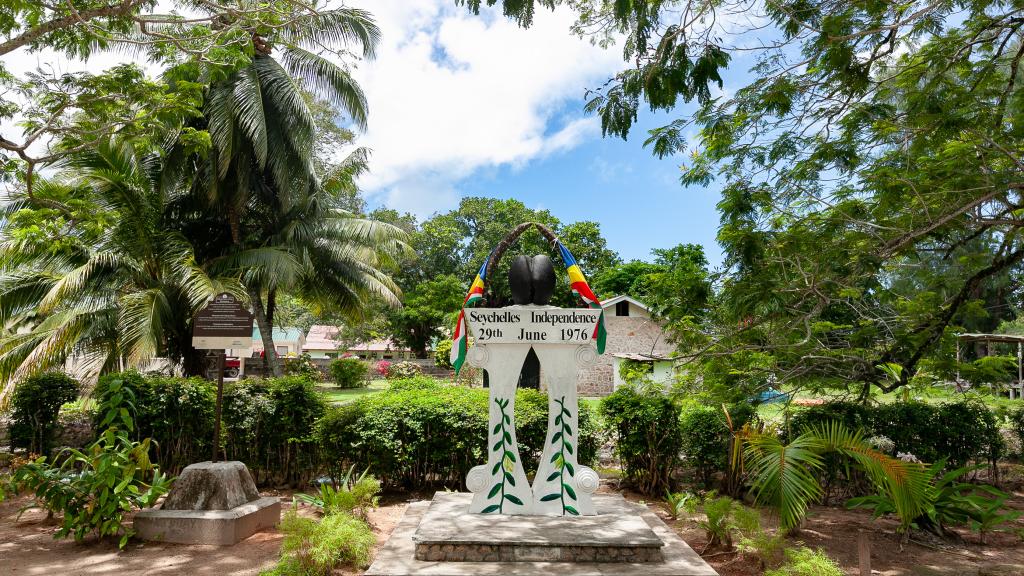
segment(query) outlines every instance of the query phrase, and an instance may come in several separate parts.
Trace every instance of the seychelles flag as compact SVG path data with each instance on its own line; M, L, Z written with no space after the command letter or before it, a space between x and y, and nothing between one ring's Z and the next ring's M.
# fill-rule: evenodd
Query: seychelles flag
M572 254L560 241L556 240L556 245L567 270L571 290L587 304L590 308L601 309L601 303L591 289ZM603 308L594 331L593 336L599 355L604 353L607 336Z
M487 267L490 256L486 259L470 287L459 314L453 337L453 345L449 356L457 376L465 361L468 348L467 332L465 318L465 308L483 298L484 290L484 281L486 277Z

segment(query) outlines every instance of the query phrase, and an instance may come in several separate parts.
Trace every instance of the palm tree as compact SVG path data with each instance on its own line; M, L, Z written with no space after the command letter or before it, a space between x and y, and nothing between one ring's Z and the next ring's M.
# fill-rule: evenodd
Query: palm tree
M42 201L59 207L62 201L91 202L109 224L73 250L30 249L8 237L0 247L0 325L15 328L0 339L0 406L5 402L16 382L29 373L49 369L75 354L85 360L89 371L106 371L126 365L137 366L158 355L187 364L198 362L191 345L191 317L217 292L245 293L236 275L210 275L197 263L190 242L167 225L166 207L174 192L162 187L160 156L142 153L129 142L111 139L92 150L72 156L58 175L34 189L34 199L19 198L7 209L9 213L26 203Z
M321 182L314 166L316 126L303 91L331 104L360 128L365 127L367 115L366 97L347 71L306 48L331 44L358 45L364 57L372 58L380 32L367 12L343 7L253 34L253 60L225 79L209 85L201 127L209 131L212 147L206 156L186 153L183 146L173 155L179 163L176 174L196 173L191 196L180 207L184 229L203 255L220 266L244 268L243 279L263 341L266 361L275 375L282 373L273 344L272 328L276 293L283 288L345 312L357 313L371 297L398 305L398 287L380 271L404 246L400 229L358 218L338 208L334 193L365 161L365 151L357 150L343 166L340 177Z

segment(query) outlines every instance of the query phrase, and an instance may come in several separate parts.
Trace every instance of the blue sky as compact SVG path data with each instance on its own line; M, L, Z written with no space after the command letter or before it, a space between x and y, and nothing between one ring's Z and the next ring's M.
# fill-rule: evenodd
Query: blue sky
M424 217L456 207L461 197L478 196L518 199L530 207L548 209L563 221L598 220L610 247L626 259L649 259L651 250L686 243L702 244L713 266L721 263L721 251L716 242L718 186L683 188L679 182L679 158L656 159L642 144L648 130L693 109L688 105L670 115L643 112L629 140L601 137L599 119L582 114L585 90L599 86L624 66L619 48L603 50L569 32L574 16L569 10L541 11L530 29L524 31L492 10L476 18L449 0L355 0L351 3L371 10L384 32L377 59L359 63L353 72L367 94L370 106L369 129L357 143L372 148L371 173L360 182L372 207L384 205Z

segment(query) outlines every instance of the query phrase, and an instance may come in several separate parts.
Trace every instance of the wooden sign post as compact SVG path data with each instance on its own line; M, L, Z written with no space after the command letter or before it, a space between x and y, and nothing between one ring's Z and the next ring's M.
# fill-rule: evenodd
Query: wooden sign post
M193 323L193 348L220 351L212 354L216 362L217 391L215 409L215 421L211 462L218 462L222 404L225 355L224 350L228 348L250 348L252 344L253 316L232 294L222 293L214 297L206 307L195 316Z

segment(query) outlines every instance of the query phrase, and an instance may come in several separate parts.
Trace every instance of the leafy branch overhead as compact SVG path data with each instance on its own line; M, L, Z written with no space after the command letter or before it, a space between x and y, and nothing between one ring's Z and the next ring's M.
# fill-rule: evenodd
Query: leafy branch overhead
M711 0L562 2L503 0L503 11L527 27L538 9L566 5L577 12L576 32L600 44L622 43L624 70L590 93L587 109L601 117L604 133L625 137L632 132L641 105L676 116L648 133L644 142L656 156L680 158L682 185L721 186L719 241L726 253L714 313L706 322L680 330L697 357L738 359L727 371L754 387L770 381L816 386L851 386L866 395L872 385L888 392L918 377L951 377L950 366L933 359L948 354L953 331L993 331L1010 313L1014 289L1009 279L1021 270L1024 150L1020 68L1024 57L1024 7L992 0L971 3L798 0L720 2ZM723 87L723 69L736 66L737 84ZM693 103L692 113L680 113L682 103ZM727 379L721 370L704 380ZM464 2L475 11L484 2Z

